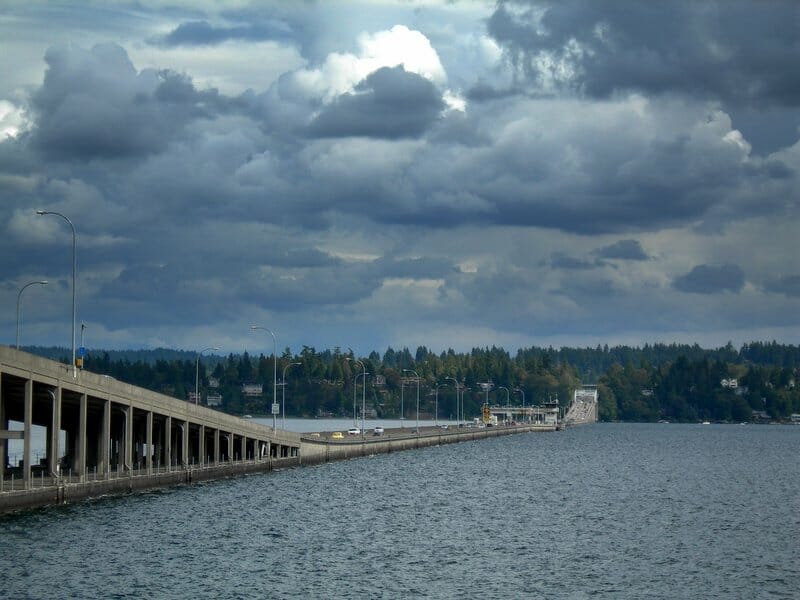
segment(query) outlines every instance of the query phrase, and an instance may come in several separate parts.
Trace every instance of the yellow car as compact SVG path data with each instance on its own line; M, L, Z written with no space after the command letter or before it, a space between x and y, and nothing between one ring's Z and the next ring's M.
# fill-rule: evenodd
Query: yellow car
M336 431L338 432L333 432L331 436L332 439L344 439L343 433Z

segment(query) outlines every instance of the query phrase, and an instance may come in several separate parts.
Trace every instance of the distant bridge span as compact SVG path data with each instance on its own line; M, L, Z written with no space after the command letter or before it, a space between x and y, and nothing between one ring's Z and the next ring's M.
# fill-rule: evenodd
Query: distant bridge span
M598 421L598 391L596 385L586 385L574 391L573 400L564 418L564 425L569 426L593 423Z

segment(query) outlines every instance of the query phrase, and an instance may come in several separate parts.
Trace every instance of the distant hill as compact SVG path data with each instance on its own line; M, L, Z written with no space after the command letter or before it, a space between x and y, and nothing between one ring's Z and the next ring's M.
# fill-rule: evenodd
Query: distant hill
M198 354L193 351L168 349L169 348L157 348L155 349L121 350L87 349L87 355L94 357L101 357L107 354L111 362L121 361L133 363L140 362L147 364L154 364L158 361L194 361ZM71 359L71 349L63 347L28 346L21 349L32 354L60 362L69 363ZM204 362L207 362L207 353L204 357Z

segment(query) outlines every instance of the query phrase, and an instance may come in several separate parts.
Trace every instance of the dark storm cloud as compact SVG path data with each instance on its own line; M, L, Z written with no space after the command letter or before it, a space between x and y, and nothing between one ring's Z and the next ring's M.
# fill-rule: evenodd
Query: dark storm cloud
M146 70L137 72L124 49L115 44L101 44L87 51L74 46L51 47L44 56L48 66L43 84L33 97L32 102L37 118L36 126L32 133L33 144L47 156L72 159L117 158L145 155L164 150L192 119L211 115L219 109L220 97L215 91L198 92L186 77L173 72Z
M631 239L621 240L611 245L597 249L595 253L598 257L606 259L631 260L639 261L648 260L648 256L644 251L639 241Z
M731 264L723 265L697 265L689 272L676 278L673 282L673 287L681 292L701 294L714 294L724 292L740 292L744 286L745 280L744 272L739 266Z
M774 0L767 2L744 0L723 0L698 2L665 0L650 2L619 0L608 2L577 0L546 2L539 0L501 1L488 22L488 31L507 51L514 65L529 78L538 83L551 81L594 97L608 97L617 91L638 90L647 93L677 92L754 104L800 106L800 78L786 75L795 72L800 60L800 46L797 42L800 5L796 0Z
M359 136L394 139L420 136L437 120L445 105L440 93L433 84L422 76L406 71L402 65L395 67L383 67L372 73L356 86L354 92L344 94L323 110L310 125L308 130L311 137L344 137Z
M788 297L800 297L800 275L791 275L789 276L785 276L779 279L767 282L764 287L769 292L780 294L782 294Z
M261 23L251 23L226 27L214 26L206 21L191 21L182 23L165 36L154 40L158 44L164 46L187 46L216 45L232 40L241 40L251 42L288 39L291 34L290 28L284 23L273 21L269 21Z

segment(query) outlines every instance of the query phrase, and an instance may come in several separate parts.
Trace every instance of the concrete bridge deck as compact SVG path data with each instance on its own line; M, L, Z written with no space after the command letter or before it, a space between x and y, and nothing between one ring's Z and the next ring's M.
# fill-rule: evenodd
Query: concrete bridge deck
M482 428L453 428L387 429L383 436L350 436L338 441L323 433L319 437L271 428L264 425L84 371L74 372L69 366L0 345L0 512L94 497L288 467L524 432L555 430L551 425L531 424ZM46 455L34 465L32 439L35 425L45 430ZM22 440L23 459L9 466L8 440ZM9 420L23 423L22 431L9 431Z

